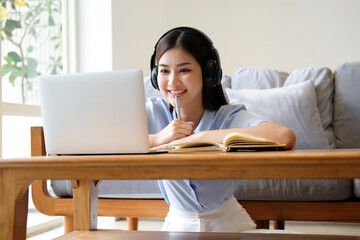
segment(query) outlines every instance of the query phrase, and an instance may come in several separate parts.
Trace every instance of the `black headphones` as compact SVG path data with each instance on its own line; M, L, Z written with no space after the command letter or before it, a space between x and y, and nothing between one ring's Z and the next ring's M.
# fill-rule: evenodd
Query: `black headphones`
M193 28L187 27L178 27L168 31L160 37L156 44L154 48L154 52L151 57L150 63L151 77L151 82L154 88L159 90L157 79L158 73L158 68L156 65L156 49L158 44L163 37L172 32L177 30L186 31L190 31L201 36L201 37L207 41L213 53L214 59L207 60L204 66L202 66L203 83L205 87L214 88L220 84L222 76L222 71L220 63L220 58L218 52L214 47L212 42L208 36L199 30Z

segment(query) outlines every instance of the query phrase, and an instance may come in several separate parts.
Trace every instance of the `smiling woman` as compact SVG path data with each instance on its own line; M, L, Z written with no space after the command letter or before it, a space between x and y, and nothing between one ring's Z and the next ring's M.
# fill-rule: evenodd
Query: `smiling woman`
M277 141L284 144L290 149L295 145L295 135L291 130L281 125L267 122L247 112L243 105L228 105L221 86L222 73L219 56L210 39L203 33L198 30L187 27L179 27L166 32L156 44L154 53L151 58L151 79L153 86L161 92L164 98L150 98L147 103L149 138L150 146L156 149L171 149L173 145L194 141L210 141L221 143L226 135L231 132L245 133ZM237 232L254 229L255 225L251 218L234 197L237 180L197 180L185 179L183 180L158 180L159 186L165 199L170 206L170 210L165 220L163 231L182 231ZM181 120L177 116L174 107L179 107L181 112Z

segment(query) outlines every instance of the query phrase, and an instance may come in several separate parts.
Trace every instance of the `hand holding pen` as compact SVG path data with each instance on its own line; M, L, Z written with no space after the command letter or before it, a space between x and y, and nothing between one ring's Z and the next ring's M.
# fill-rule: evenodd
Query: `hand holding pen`
M178 96L175 96L175 107L176 115L178 120L183 120L181 116L180 106ZM193 134L193 130L194 122L186 122L184 123L188 126L185 128L191 127L191 131L190 135Z
M194 133L194 122L190 121L184 121L181 116L181 112L180 107L178 96L174 96L174 101L175 119L169 123L166 127L156 134L154 134L157 140L157 144L159 147L153 149L171 149L173 144L180 143L182 142L180 141L188 141L186 138Z

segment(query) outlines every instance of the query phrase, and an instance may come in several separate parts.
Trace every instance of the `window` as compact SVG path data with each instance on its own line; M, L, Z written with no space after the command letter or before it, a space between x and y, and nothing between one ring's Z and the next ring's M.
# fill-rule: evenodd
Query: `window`
M36 123L41 124L38 89L36 80L38 76L43 75L62 73L63 67L63 62L62 11L63 4L61 0L1 0L1 87L1 112L2 114L0 122L3 151L2 152L3 157L14 157L29 156L29 140L19 141L16 147L10 148L12 142L20 136L29 136L29 130L24 133L24 126ZM7 129L18 130L11 132Z
M36 83L36 76L48 74L56 74L62 72L62 2L59 0L34 0L30 1L18 0L2 0L1 9L2 30L1 34L2 42L1 48L2 56L2 98L4 102L10 102L24 104L39 104L38 91Z

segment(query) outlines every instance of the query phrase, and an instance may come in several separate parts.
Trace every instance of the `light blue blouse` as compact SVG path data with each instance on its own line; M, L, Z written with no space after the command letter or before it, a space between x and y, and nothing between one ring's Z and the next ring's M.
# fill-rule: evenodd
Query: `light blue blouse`
M236 190L237 180L159 180L158 183L164 197L168 204L180 210L190 212L202 212L212 210L220 206L232 196ZM247 112L244 105L240 104L238 105L225 105L216 111L205 110L201 120L194 132L195 133L207 130L211 130L237 128L255 126L264 120L259 118ZM169 103L164 99L152 97L148 100L146 104L149 134L154 134L159 132L175 119L175 113L169 111Z

